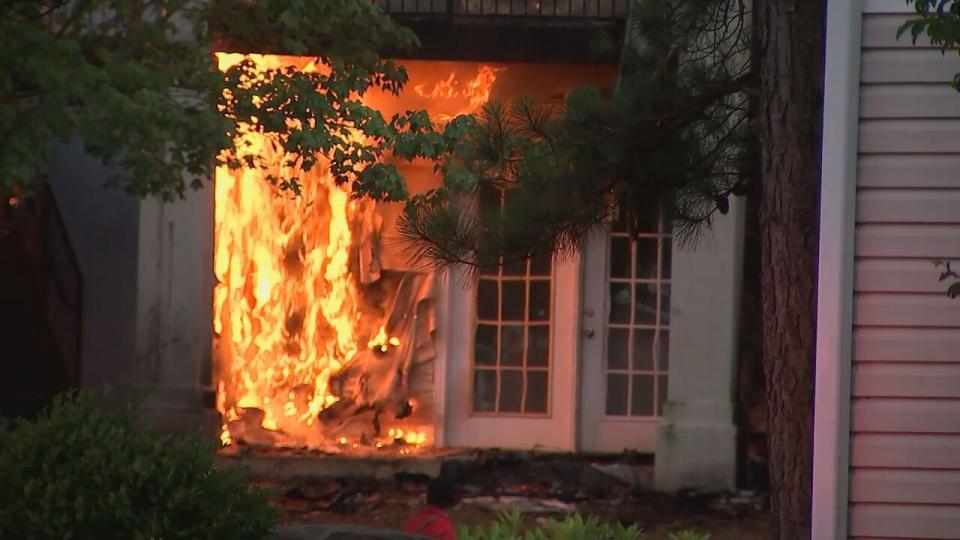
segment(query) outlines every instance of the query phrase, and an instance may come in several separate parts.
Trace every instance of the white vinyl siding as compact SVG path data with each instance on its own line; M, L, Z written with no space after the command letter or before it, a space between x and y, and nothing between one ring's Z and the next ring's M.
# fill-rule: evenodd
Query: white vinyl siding
M954 51L944 55L922 40L914 48L908 35L897 41L896 30L909 15L903 1L864 0L856 225L851 430L849 535L854 538L960 538L960 300L948 300L931 260L960 258L960 95L948 85L960 68L960 58Z

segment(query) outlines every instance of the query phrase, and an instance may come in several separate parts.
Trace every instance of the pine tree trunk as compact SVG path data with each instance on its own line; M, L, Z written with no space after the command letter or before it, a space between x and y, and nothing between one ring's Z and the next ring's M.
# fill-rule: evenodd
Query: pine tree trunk
M763 356L768 406L768 448L773 538L794 540L810 538L810 512L812 469L813 379L817 236L816 219L819 187L825 4L824 0L757 0L758 18L764 36L761 68L760 125L763 163L760 214L762 252Z

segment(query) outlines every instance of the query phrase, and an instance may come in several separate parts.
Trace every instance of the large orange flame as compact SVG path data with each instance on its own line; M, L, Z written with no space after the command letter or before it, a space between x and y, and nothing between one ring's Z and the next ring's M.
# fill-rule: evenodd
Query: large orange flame
M351 199L348 186L336 186L327 168L320 163L308 172L296 171L302 185L302 196L296 197L276 191L261 169L217 167L215 193L214 323L218 364L217 407L224 419L221 438L225 446L236 440L229 426L251 411L264 429L292 436L297 443L308 444L325 440L317 417L339 399L330 388L331 376L352 362L363 344L382 351L400 345L400 337L386 335L382 313L365 306L356 281L366 242L380 231L381 220L372 201ZM237 147L272 164L274 174L291 175L274 140L249 126L241 128ZM222 71L249 57L261 71L291 66L306 70L318 69L310 59L273 56L218 53L217 57ZM469 99L473 108L486 101L496 73L488 68L476 80L458 88L453 78L443 83ZM400 440L418 446L429 442L424 432L406 431L399 426L385 433L385 441ZM331 439L340 446L357 446L343 436ZM432 92L447 92L439 85Z
M347 188L336 186L326 168L320 165L309 172L298 171L303 191L299 198L278 193L257 168L216 169L215 248L214 270L218 282L214 294L214 330L229 351L227 371L221 380L221 411L227 419L237 419L240 409L255 408L264 411L263 427L297 433L297 424L311 426L319 411L337 399L328 393L328 377L356 355L361 330L361 302L348 264L353 243L352 224L365 219L373 219L373 203L351 200ZM278 154L268 137L246 128L240 135L242 148L281 168L283 156ZM284 67L284 58L255 55L251 57L261 69ZM221 70L242 59L241 55L219 54Z

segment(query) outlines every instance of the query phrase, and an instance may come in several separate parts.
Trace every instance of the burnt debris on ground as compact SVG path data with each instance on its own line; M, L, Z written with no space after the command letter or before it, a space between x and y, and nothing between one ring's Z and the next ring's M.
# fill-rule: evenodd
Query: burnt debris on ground
M601 457L514 452L478 451L441 462L439 474L455 484L459 503L450 513L459 524L471 525L489 522L502 510L513 507L520 508L531 522L546 516L578 512L628 524L637 524L646 529L678 523L699 523L764 521L765 496L751 492L708 494L691 492L669 495L652 493L652 462L649 456L629 454ZM397 527L422 504L428 480L435 474L399 471L390 479L362 473L345 466L339 475L276 481L261 479L260 483L270 488L286 522L353 523Z

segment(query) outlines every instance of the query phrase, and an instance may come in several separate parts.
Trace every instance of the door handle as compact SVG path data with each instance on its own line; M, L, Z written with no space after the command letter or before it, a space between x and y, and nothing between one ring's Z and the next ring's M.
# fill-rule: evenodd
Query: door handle
M588 338L593 338L595 334L594 330L592 328L588 328L583 331L584 336Z

